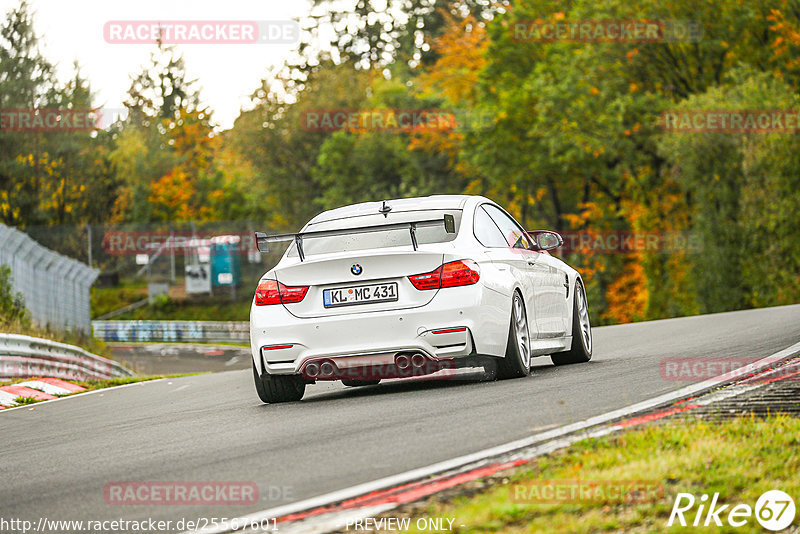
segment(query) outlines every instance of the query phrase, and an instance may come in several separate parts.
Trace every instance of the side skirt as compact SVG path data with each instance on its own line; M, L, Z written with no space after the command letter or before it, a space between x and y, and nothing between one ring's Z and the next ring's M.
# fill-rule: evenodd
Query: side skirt
M556 352L566 351L570 349L572 342L572 336L567 336L567 337L547 339L535 339L531 340L531 356L534 357L546 356Z

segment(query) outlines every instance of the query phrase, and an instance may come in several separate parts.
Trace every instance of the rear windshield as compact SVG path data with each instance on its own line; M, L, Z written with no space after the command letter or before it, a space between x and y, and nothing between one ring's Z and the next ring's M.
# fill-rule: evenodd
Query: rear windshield
M418 244L442 243L454 240L460 228L462 210L427 210L390 213L387 218L380 214L368 215L311 224L304 231L316 231L381 225L406 222L442 219L446 213L454 216L456 232L448 235L443 225L432 227L422 227L415 230ZM406 246L412 246L409 229L313 238L304 238L303 249L306 256L314 255ZM296 246L292 244L289 249L288 257L298 257Z

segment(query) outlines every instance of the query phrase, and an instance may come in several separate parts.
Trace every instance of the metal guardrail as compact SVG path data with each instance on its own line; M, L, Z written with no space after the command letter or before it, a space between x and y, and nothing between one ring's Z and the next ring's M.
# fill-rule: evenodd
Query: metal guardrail
M0 334L0 378L16 378L38 376L80 380L89 379L105 379L118 377L135 376L133 372L112 360L95 355L75 346L23 335L9 334Z
M119 341L126 342L220 342L249 343L249 322L178 321L153 321L149 320L103 321L97 320L92 322L92 326L94 337L109 342Z

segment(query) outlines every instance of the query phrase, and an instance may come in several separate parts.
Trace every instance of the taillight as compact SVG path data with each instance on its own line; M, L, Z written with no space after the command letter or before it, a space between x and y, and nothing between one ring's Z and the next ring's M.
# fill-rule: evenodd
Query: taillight
M469 285L477 283L480 278L480 270L478 264L471 260L460 260L444 264L442 267L441 288Z
M445 263L434 271L410 276L409 279L414 286L419 290L426 290L469 285L477 283L480 278L480 269L476 262L469 260L459 260L451 262Z
M440 288L441 278L441 266L432 272L409 276L409 279L414 286L419 290L438 289Z
M308 290L308 286L297 286L289 287L275 280L262 280L257 287L255 294L255 303L260 306L265 305L296 303L303 300Z
M285 304L292 303L297 303L303 300L309 288L308 286L298 286L288 287L279 282L279 289L281 301Z

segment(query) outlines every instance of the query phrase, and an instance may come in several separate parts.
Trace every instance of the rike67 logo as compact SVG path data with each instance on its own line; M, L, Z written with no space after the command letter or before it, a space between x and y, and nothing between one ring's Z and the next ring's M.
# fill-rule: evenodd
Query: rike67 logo
M795 504L791 496L781 490L771 490L764 493L758 498L754 509L748 504L740 503L733 506L719 502L719 493L714 493L710 501L708 494L703 494L698 500L694 495L687 493L679 493L676 497L667 525L672 527L675 522L682 526L691 525L697 527L722 526L726 524L733 527L741 527L749 523L754 518L763 528L773 531L784 530L792 524L796 514Z

